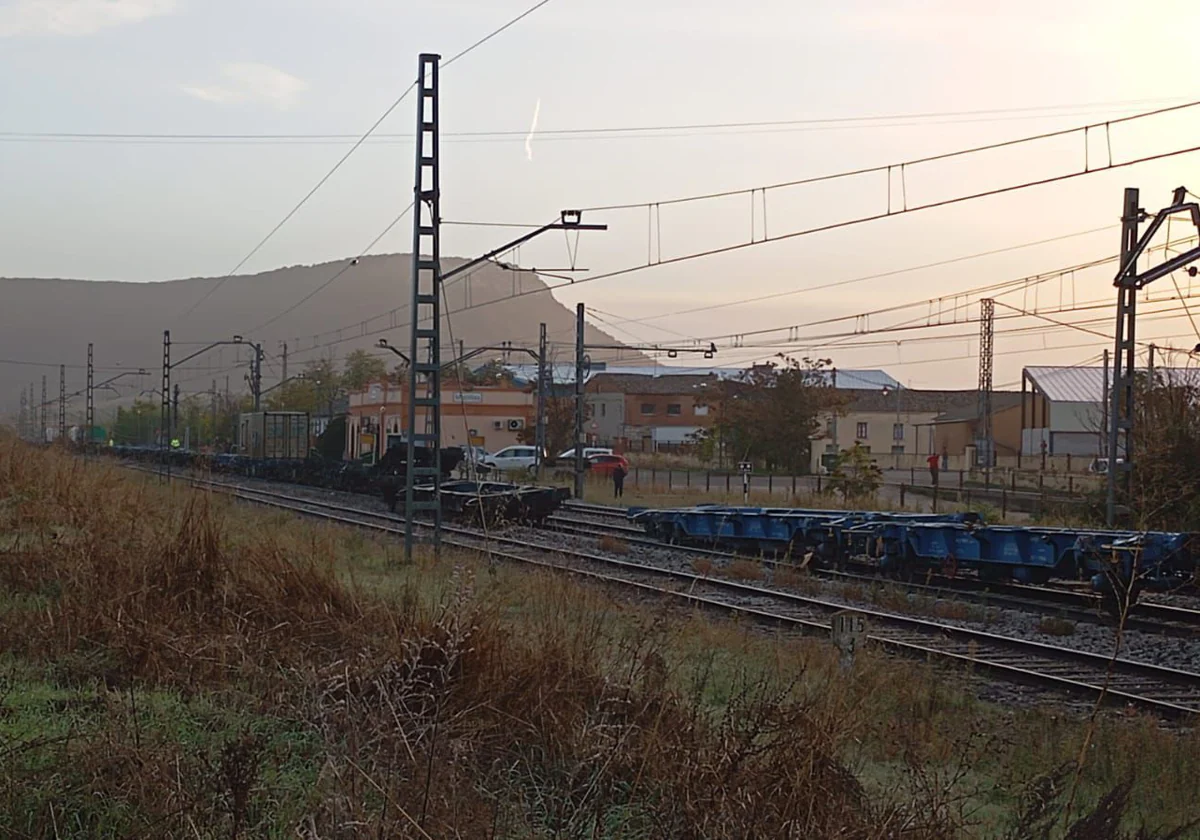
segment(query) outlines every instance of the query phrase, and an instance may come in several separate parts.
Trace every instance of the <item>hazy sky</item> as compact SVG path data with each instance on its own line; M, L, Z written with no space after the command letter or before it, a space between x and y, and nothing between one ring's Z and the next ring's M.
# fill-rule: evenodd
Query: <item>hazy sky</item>
M1200 8L1186 2L1015 2L999 4L904 0L817 2L682 0L556 0L443 72L443 213L446 219L540 223L563 208L646 201L756 186L893 162L1117 117L1199 97L1189 39L1200 24ZM0 0L0 133L0 253L0 275L147 281L228 273L342 155L348 143L159 143L27 141L10 133L358 135L412 82L419 51L453 54L533 4L532 0ZM1158 209L1180 183L1200 191L1200 153L604 280L556 293L569 306L582 299L616 323L894 270L1116 225L1123 186L1141 186L1146 209ZM857 313L1053 270L1116 253L1116 228L1025 249L815 292L623 325L629 341L709 337ZM369 143L244 267L247 272L358 254L411 199L413 106L410 98L378 130L401 137ZM902 186L911 205L1082 168L1083 136L908 168ZM976 375L974 325L883 337L896 343L855 350L811 349L843 366L883 367L915 387L973 387ZM772 235L882 211L887 205L887 181L876 175L768 192L767 225ZM742 196L661 208L662 258L749 239L750 199ZM1005 334L1038 321L998 322L996 384L1015 382L1022 364L1075 363L1100 352L1106 341L1081 331ZM1200 108L1090 135L1090 163L1120 160L1196 145ZM577 259L594 274L646 262L648 215L641 210L588 214L612 229L583 237ZM945 114L879 121L562 139L552 130ZM1110 266L1042 285L1038 300L1097 301L1112 297ZM502 242L510 230L448 227L443 254L469 256ZM1167 318L1145 320L1140 333L1191 348L1198 339L1177 302ZM552 236L521 251L522 264L560 268L569 258L562 236ZM374 250L404 252L412 234L403 223ZM727 349L717 359L731 363L770 355L770 349ZM926 314L923 310L871 317L872 328ZM231 307L237 294L229 283L205 305ZM797 336L835 334L855 324L797 329ZM1109 317L1104 309L1056 317L1058 321ZM454 132L503 132L509 137L453 137ZM1033 293L999 298L1027 309ZM901 203L899 174L893 177L893 208ZM536 108L538 131L525 146ZM1166 279L1153 292L1174 291Z

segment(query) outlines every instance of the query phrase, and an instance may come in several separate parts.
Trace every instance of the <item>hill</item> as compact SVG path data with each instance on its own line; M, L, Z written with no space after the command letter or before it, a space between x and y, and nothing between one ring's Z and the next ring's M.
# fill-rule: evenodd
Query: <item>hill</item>
M113 374L102 369L116 366L145 367L150 375L123 379L125 395L158 386L162 360L162 332L171 329L175 360L207 343L239 334L262 344L270 357L264 371L264 388L279 380L281 342L288 342L291 374L301 369L306 360L331 356L338 361L353 349L373 347L381 336L403 349L408 345L409 255L383 255L305 266L292 266L252 275L233 276L219 285L215 277L140 283L62 279L0 279L0 411L11 415L17 409L21 389L47 375L49 396L58 396L58 364L67 363L67 393L84 388L87 343L94 344L97 383ZM464 280L447 285L446 296L451 310L474 306L443 322L447 359L450 332L468 347L511 343L537 347L539 323L546 322L556 359L571 359L574 336L574 313L547 293L505 298L547 287L535 273L509 271L488 263ZM228 346L200 358L174 376L186 390L202 391L229 375L233 389L240 387L246 354ZM591 343L619 344L615 338L589 326L585 334ZM312 298L272 323L266 323L314 292ZM83 408L83 400L75 400L68 410L73 419ZM444 271L462 264L464 259L443 259ZM216 287L216 291L184 318L182 314ZM346 271L325 289L316 291L341 269Z

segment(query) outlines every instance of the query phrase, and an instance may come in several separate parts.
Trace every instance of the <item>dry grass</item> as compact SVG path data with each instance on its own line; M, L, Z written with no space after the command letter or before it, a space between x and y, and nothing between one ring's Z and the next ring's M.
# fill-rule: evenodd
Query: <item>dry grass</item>
M598 541L598 547L602 550L613 554L624 555L628 554L630 550L629 544L617 537L610 535L602 535Z
M715 565L712 560L706 557L697 557L690 560L690 565L695 573L702 576L711 576L714 571Z
M724 569L725 576L736 580L753 581L762 581L766 576L762 563L742 558L735 558Z
M1046 777L1079 751L1080 726L1059 713L991 711L933 669L863 653L852 672L842 671L827 644L780 639L668 610L615 604L608 593L559 578L447 556L401 566L390 542L235 508L192 491L165 489L137 476L0 443L0 582L0 748L0 836L651 838L790 837L927 840L956 837L1042 837L1026 803L1062 810L1062 796L1035 786L1022 798L1019 784ZM1200 775L1200 742L1135 719L1103 727L1084 773L1089 815L1125 812L1178 823L1195 814L1194 779ZM1117 838L1119 821L1078 837Z
M1038 632L1048 635L1057 636L1070 636L1075 634L1075 624L1068 620L1053 616L1045 616L1039 622L1037 628Z

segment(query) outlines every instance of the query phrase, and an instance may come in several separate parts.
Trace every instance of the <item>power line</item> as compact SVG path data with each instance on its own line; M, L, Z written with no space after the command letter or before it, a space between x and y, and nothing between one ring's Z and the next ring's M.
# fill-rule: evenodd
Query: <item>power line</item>
M883 279L906 273L951 265L966 261L1048 244L1097 233L1110 231L1119 226L1107 226L975 253L922 264L794 289L786 291L739 299L640 318L621 319L618 323L635 323L642 324L665 318L691 314L770 300L850 285L877 279Z
M409 95L417 86L417 81L413 81L370 127L314 186L254 248L229 272L218 280L215 285L185 311L181 317L186 317L210 297L233 275L245 265L325 184ZM532 7L483 37L442 64L443 68L462 58L551 1L541 0Z
M632 274L663 265L674 265L771 243L854 226L889 218L1074 179L1079 177L1169 158L1200 151L1199 145L1121 161L1112 161L1092 167L1086 160L1084 168L1064 174L1026 181L894 210L889 206L887 211L770 236L765 233L760 238L636 265L553 285L545 284L535 288L477 304L468 303L454 312L468 311L532 295ZM749 193L780 186L826 180L855 173L887 171L914 163L946 159L983 150L1013 145L1038 139L1086 131L1088 126L931 156L913 161L871 168L756 188L673 200L677 202ZM1148 112L1120 121L1126 122L1199 105L1200 100L1185 105ZM405 326L394 322L394 315L404 307L398 307L385 314L392 315L392 322L388 327L373 331L362 329L356 337L365 337ZM630 205L611 205L607 208L655 207L664 202ZM347 340L340 337L324 344L317 343L309 350ZM1102 124L1106 131L1112 123Z
M187 317L216 292L226 281L247 263L324 185L362 145L378 127L404 100L416 86L415 80L384 112L359 139L283 218L269 233L224 276L182 314L181 318Z
M861 175L899 170L916 165L954 158L1083 132L1087 133L1094 129L1104 129L1107 133L1111 126L1195 107L1200 105L1200 100L1193 100L1182 104L1165 107L1103 122L1046 132L1014 139L986 144L965 149L925 156L889 164L844 171L830 174L745 188L652 201L581 208L590 212L646 208L751 194L757 192L811 184Z
M833 117L615 126L599 126L559 129L539 129L536 136L542 140L556 138L602 139L609 135L633 135L632 139L668 132L718 132L722 134L753 133L752 129L801 128L809 129L884 128L927 125L929 120L952 120L964 123L993 122L1017 119L1045 119L1063 116L1080 116L1153 104L1182 102L1182 97L1173 97L1009 108ZM338 143L354 141L360 135L317 133L194 133L152 132L141 133L2 131L0 141L128 142L188 145L192 143ZM441 133L443 139L476 140L486 139L522 141L528 136L528 129L499 129ZM412 142L412 135L376 132L370 140ZM698 136L693 133L668 136Z
M415 204L411 203L390 222L357 256L350 260L320 285L296 302L265 321L251 328L249 332L255 332L268 326L294 311L336 281L360 261L381 240L413 209Z

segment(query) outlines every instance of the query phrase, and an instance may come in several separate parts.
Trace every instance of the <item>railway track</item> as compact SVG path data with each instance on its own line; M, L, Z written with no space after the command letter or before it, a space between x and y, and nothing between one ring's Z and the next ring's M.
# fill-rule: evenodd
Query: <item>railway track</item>
M871 622L868 640L888 652L949 662L1008 681L1034 684L1141 707L1165 716L1182 717L1200 714L1200 674L1047 645L875 610L855 608ZM628 561L579 550L497 535L487 535L470 528L445 526L444 544L497 558L559 571L698 607L742 616L763 623L804 632L828 633L830 617L846 606L817 598ZM390 534L400 534L404 529L397 516L260 489L190 477L190 483L254 504L292 512L299 515Z
M1101 607L1101 598L1093 593L1060 588L1040 587L979 581L973 578L951 578L932 576L926 584L907 582L902 584L908 591L934 598L954 597L984 606L1012 608L1062 619L1114 626L1117 621ZM547 527L573 535L591 537L610 536L632 545L663 549L672 547L646 535L643 529L615 521L624 514L595 511L599 506L568 503L565 510L582 512L586 519L556 513L547 520ZM1123 622L1127 629L1200 640L1200 610L1145 602L1134 605ZM871 573L812 568L811 574L825 579L870 586L889 581ZM710 557L726 562L745 556L723 551L689 546L681 549L690 555ZM768 567L791 566L791 562L755 556Z

